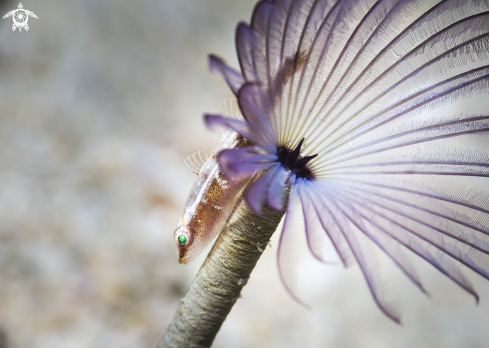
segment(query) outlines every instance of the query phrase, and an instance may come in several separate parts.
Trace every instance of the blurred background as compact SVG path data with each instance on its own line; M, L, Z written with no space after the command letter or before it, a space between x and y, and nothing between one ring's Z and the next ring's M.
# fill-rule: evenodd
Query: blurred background
M22 5L40 18L29 18L30 31L11 31L12 18L1 20L0 29L0 348L39 348L154 347L165 330L207 252L189 265L179 265L172 235L195 176L183 164L185 157L205 147L211 150L221 136L204 129L202 113L216 111L219 101L232 96L222 79L207 72L207 54L216 53L238 68L234 47L234 32L237 21L249 19L256 0L147 0L128 2L109 0L25 0ZM276 265L277 233L252 275L240 298L217 336L215 347L487 347L489 327L489 282L467 270L481 298L480 304L431 268L418 262L432 299L424 297L394 268L386 280L404 313L402 327L393 323L378 310L357 266L344 271L339 264L319 268L312 263L305 265L303 283L314 309L308 310L295 303L286 293L279 280ZM17 1L0 1L1 14L17 8ZM487 138L471 140L474 146L488 150Z

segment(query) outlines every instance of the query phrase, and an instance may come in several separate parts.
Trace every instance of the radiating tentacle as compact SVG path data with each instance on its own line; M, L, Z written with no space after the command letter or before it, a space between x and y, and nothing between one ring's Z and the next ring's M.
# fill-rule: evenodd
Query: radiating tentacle
M358 43L354 41L357 36L356 34L367 31L375 26L379 22L372 22L371 18L378 20L378 12L382 11L385 3L388 3L387 7L393 1L385 1L383 2L375 2L368 10L365 15L361 20L358 26L355 27L335 62L333 66L329 71L327 76L323 82L317 98L324 93L330 79L335 78L334 74L338 74L338 67L351 55L350 51L355 49ZM305 126L311 113L303 114L301 112L301 116L296 118L299 123L303 117L304 118L303 123Z
M333 244L344 266L347 267L355 263L355 259L350 248L333 217L329 213L324 203L320 194L318 194L315 184L305 181L301 185L301 189L307 197L304 199L310 201L313 209L313 211L307 213L316 215L323 229L326 233ZM319 255L320 253L317 249L318 246L313 245L309 246L314 250L312 254ZM314 240L314 237L310 238Z
M282 168L279 169L281 170L277 170L271 182L268 190L267 197L266 201L269 207L277 211L283 211L285 203L286 183L288 177L288 173Z
M432 224L389 204L380 203L361 194L361 199L382 210L386 216L393 216L392 221L397 221L396 225L404 229L415 236L433 244L458 261L464 264L487 279L489 279L488 262L489 264L489 253L475 241L470 241L459 231L445 229L439 228ZM354 193L348 190L350 199L359 194L356 190ZM473 238L476 236L469 236Z
M211 71L218 71L224 78L235 95L237 95L238 90L242 86L244 82L244 78L240 73L233 69L227 66L222 59L213 55L209 55L209 67Z
M461 207L470 209L489 215L489 196L482 192L476 192L467 190L467 188L452 182L444 184L444 188L450 188L449 192L440 192L440 189L437 190L434 188L435 184L433 180L425 182L427 186L423 187L413 182L408 182L397 180L395 183L382 181L382 183L362 180L352 180L352 178L347 178L336 178L333 180L355 184L365 185L374 188L384 189L396 192L400 192L410 194L414 196L418 199L421 197L438 201L450 203L457 206L460 210Z
M402 100L385 108L379 112L364 118L362 122L351 129L348 134L348 139L353 140L369 133L380 127L401 117L406 117L410 114L417 113L430 108L447 103L454 99L466 96L470 96L476 93L482 93L482 91L489 89L489 65L487 65L461 74L418 92L407 96ZM343 140L328 150L328 152L332 152L340 148L346 142Z
M360 216L357 209L353 205L351 201L346 201L343 196L339 196L337 201L340 201L340 208L351 223L375 243L402 271L418 288L423 293L427 294L416 271L412 266L407 257L404 253L402 249L398 247L401 245L391 238L381 234L376 233L375 229L371 225L370 220Z
M398 2L387 15L384 21L388 23L379 23L375 33L371 36L355 57L357 64L352 63L346 70L348 78L342 81L344 87L341 95L336 96L336 102L328 105L329 110L333 109L339 101L343 102L349 99L346 94L352 93L356 94L364 88L358 84L364 85L388 67L402 59L409 54L409 50L417 45L421 46L425 43L433 40L438 34L451 25L472 15L489 10L489 6L478 1L474 2L465 2L463 7L460 0L450 0L440 2L432 7L411 23L406 28L396 35L396 31L391 29L390 24L412 12L417 5L416 2ZM455 32L445 39L448 43L453 40L459 32ZM362 53L372 59L358 59ZM416 31L416 35L412 35L413 31ZM356 69L351 69L354 65Z
M391 101L394 96L397 100L406 90L418 88L437 75L442 76L452 69L464 64L468 64L469 54L476 54L479 59L487 57L487 46L489 26L487 22L489 13L485 12L465 19L446 28L410 51L402 58L383 72L365 87L359 91L355 97L348 103L342 100L345 105L338 113L338 117L346 113L348 109L356 105L355 102L365 95L369 95L367 102L354 112L350 112L348 118L340 124L345 124L359 113L388 94ZM338 130L332 129L330 134L334 134ZM395 69L396 74L392 73Z
M292 122L297 115L301 115L300 111L308 95L308 89L302 91L302 87L314 81L320 67L320 65L316 64L325 53L325 51L331 42L333 29L344 13L344 5L347 0L338 0L327 12L316 31L313 34L313 38L308 47L304 47L300 53L305 52L306 54L302 69L300 71L296 89L294 93L294 97L289 106L293 115ZM288 130L286 130L286 134L291 135L290 131L299 127L292 123ZM321 60L324 66L329 60Z
M375 54L382 46L382 42L388 40L389 37L395 33L391 30L387 31L385 30L391 22L410 14L412 9L418 6L419 1L402 1L383 1L381 6L375 6L374 11L366 13L365 20L360 22L359 26L356 26L361 30L353 32L361 37L358 41L357 45L352 44L353 48L360 46L360 48L356 50L352 56L352 60L343 62L346 65L340 69L334 69L342 72L336 83L332 86L333 88L325 93L325 87L329 80L326 80L307 113L312 115L313 119L318 116L313 111L318 104L321 111L329 103L333 105L331 98L332 98L347 76L352 76L356 70L368 61L364 56ZM310 131L306 135L311 138L311 131L316 127L309 127ZM362 28L362 24L366 24L366 28ZM323 94L327 96L321 100ZM353 36L351 39L356 40ZM370 48L371 52L366 48ZM328 110L325 110L326 115Z
M300 198L296 187L292 186L287 207L287 212L285 216L282 230L280 237L277 258L278 269L281 280L289 295L299 303L308 308L311 307L301 300L297 295L296 283L298 279L298 272L297 265L301 260L301 255L297 253L297 245L300 241L303 232L301 229L304 223L301 208Z
M400 98L409 90L417 89L435 76L441 76L451 70L463 64L467 65L472 54L476 54L480 60L488 57L489 39L488 35L489 29L489 14L485 12L460 21L431 37L408 53L394 64L384 71L369 84L358 92L351 102L346 104L347 100L340 100L346 106L339 111L334 119L330 120L328 124L333 126L335 120L344 115L343 120L329 130L327 138L335 135L338 140L347 130L336 134L336 132L353 120L360 113L371 109L375 111L372 105L381 105L386 101L390 103ZM354 102L364 95L367 96L362 99L367 101L362 104L358 103L361 107L354 111L347 113L348 108L355 106ZM322 125L320 129L315 129L316 138L326 126Z
M387 302L385 298L381 293L382 287L376 268L373 264L372 252L369 248L370 246L366 243L361 243L355 231L356 227L346 218L345 214L336 201L332 199L325 199L324 201L329 213L334 218L353 253L363 273L375 301L381 310L391 319L397 323L400 323L400 315L395 307L391 303ZM332 192L329 192L326 188L326 192L331 196Z
M310 199L308 192L308 188L303 185L298 185L298 190L297 191L299 195L302 208L302 213L304 218L306 238L309 249L315 258L322 262L326 262L323 254L326 235L322 227L313 203ZM340 254L337 249L338 254Z
M321 25L311 46L303 69L300 78L294 102L294 106L293 113L297 115L304 120L301 124L295 125L296 130L293 139L301 138L298 135L305 133L304 127L307 123L309 114L307 110L311 101L311 97L315 94L314 90L320 86L320 83L332 68L340 55L343 42L351 35L357 25L375 2L371 1L345 0L332 9ZM341 28L341 30L334 30L337 28ZM351 10L355 7L355 11Z
M245 196L246 201L250 208L257 214L261 216L262 205L267 201L268 191L274 179L274 176L278 174L278 172L284 170L280 166L276 165L270 169L254 183L251 186L248 190Z
M427 261L463 289L475 297L477 303L479 298L472 285L466 278L461 271L449 256L452 256L456 261L458 259L445 250L444 247L415 232L403 224L390 217L378 209L372 204L365 204L355 196L349 195L347 196L354 202L361 216L365 219L369 219L376 228ZM374 215L372 217L366 214Z
M261 148L255 147L247 147L243 148L221 150L217 156L217 160L220 168L227 178L233 179L234 178L240 178L251 177L257 172L266 170L276 165L275 160L276 160L276 156L260 153Z
M260 80L256 74L255 65L255 59L252 53L255 43L258 39L257 37L248 25L244 23L239 23L236 29L236 44L237 54L242 74L248 82L254 82Z
M397 129L393 132L386 132L374 139L368 139L358 145L352 140L347 148L341 152L334 155L329 156L323 160L324 164L318 164L314 169L331 168L340 163L353 160L362 157L409 146L422 143L464 135L478 134L482 134L487 132L489 128L489 115L482 115L465 118L456 118L433 123L422 128L415 123ZM335 161L331 160L338 159Z
M271 144L274 144L276 140L276 135L273 128L271 120L267 117L269 108L269 105L266 99L262 95L260 86L253 83L245 83L238 92L238 101L240 109L248 123L251 132L256 135L263 141L259 142L265 147L267 146L271 148Z
M340 0L335 3L327 0L315 0L304 22L297 45L297 49L293 56L293 63L288 90L283 99L287 106L286 112L283 116L284 120L284 129L279 133L283 136L279 139L279 143L283 144L285 138L290 138L294 128L293 122L296 118L293 114L293 109L296 103L292 100L297 100L295 91L297 91L301 79L295 77L301 72L302 77L302 70L307 68L306 62L317 31L320 26L330 14L335 12L333 10L339 6Z
M234 119L227 118L220 115L206 114L204 117L204 121L207 127L212 130L215 130L219 127L230 129L236 132L252 141L257 144L263 143L261 138L253 134L249 128L249 124L245 121Z
M442 219L442 221L450 221L481 233L486 236L481 235L477 241L478 246L483 247L484 252L489 252L489 236L489 228L474 221L466 216L457 213L443 206L439 206L433 207L433 203L431 203L429 208L422 206L419 204L413 203L409 200L398 198L397 195L381 193L377 190L370 190L359 187L346 184L347 187L356 191L360 191L364 194L381 198L388 201L394 202L421 212L433 215L433 218L437 217Z

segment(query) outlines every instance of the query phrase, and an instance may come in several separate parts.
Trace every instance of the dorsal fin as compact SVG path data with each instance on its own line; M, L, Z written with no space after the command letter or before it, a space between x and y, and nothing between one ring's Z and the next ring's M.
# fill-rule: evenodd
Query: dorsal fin
M204 165L206 162L208 158L207 153L207 149L205 148L202 150L200 150L188 156L184 161L186 165L193 173L197 175L199 174L201 169ZM204 152L204 156L202 155L202 151Z
M229 99L224 99L220 100L218 104L217 113L222 116L239 119L243 119L243 117L238 105L237 100L234 98L227 98Z

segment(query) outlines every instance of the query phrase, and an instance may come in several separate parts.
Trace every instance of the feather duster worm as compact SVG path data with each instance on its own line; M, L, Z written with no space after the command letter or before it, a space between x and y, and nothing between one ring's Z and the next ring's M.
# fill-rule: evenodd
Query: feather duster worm
M239 181L260 176L244 193L248 205L258 214L265 203L274 210L286 210L278 254L279 271L286 288L293 296L293 287L287 277L287 250L295 231L290 221L300 219L305 227L308 245L313 255L322 261L321 243L315 242L325 235L331 240L344 266L359 265L377 305L392 320L399 322L399 313L380 296L381 284L372 263L369 244L374 244L388 256L421 291L425 291L415 269L408 261L409 253L421 257L478 300L475 290L459 268L461 263L489 280L489 196L446 181L449 176L489 177L489 155L473 150L451 149L456 137L486 135L489 129L489 113L485 110L464 112L459 106L462 99L478 101L489 96L489 2L482 0L447 0L436 2L413 0L277 0L258 2L249 25L240 22L236 31L236 43L241 72L228 67L218 57L210 56L211 68L221 73L236 96L244 119L239 120L211 114L205 115L205 122L211 128L222 126L236 132L249 141L248 146L236 146L218 151L217 159L223 175L231 181L235 178ZM287 203L285 198L288 188L291 192Z

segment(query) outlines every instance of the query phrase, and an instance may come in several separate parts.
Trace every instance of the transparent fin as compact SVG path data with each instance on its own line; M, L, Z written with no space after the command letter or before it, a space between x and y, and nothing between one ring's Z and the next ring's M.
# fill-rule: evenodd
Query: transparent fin
M207 149L205 148L202 150L200 150L187 157L184 161L186 165L194 174L198 175L200 172L202 168L207 161L208 160Z

